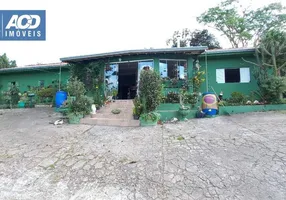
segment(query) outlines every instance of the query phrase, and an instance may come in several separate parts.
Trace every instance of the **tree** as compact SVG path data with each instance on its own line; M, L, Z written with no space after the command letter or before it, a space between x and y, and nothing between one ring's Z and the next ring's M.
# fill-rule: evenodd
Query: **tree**
M206 46L210 49L217 49L221 48L219 43L216 39L214 35L209 33L207 29L205 29L201 31L200 30L196 30L193 32L192 33L192 37L190 41L190 46Z
M209 33L207 29L201 30L190 31L190 30L186 28L181 31L183 32L177 31L175 31L172 37L173 38L168 39L166 43L168 45L172 44L172 47L176 47L177 45L178 39L178 35L180 38L180 47L193 46L206 46L210 49L212 49L221 48L219 43L216 39L214 35Z
M279 29L272 29L263 34L257 46L256 47L256 53L257 63L255 63L249 62L261 68L262 69L271 69L273 77L274 76L278 76L285 75L286 69L286 32ZM249 61L244 60L248 63Z
M183 31L176 30L178 31L174 31L172 38L169 38L166 42L167 45L171 45L173 47L177 47L178 37L180 37L180 47L184 47L188 46L189 41L190 43L191 35L191 31L187 28L183 29L181 30Z
M286 32L279 29L272 29L263 34L256 48L256 52L255 54L257 59L257 63L256 63L242 59L246 62L257 66L255 76L258 82L258 85L262 94L264 97L264 99L270 102L275 101L282 98L282 94L286 91L286 82L285 78L286 66Z
M10 68L17 67L16 62L17 61L13 60L10 61L5 52L1 57L0 55L0 69L3 68Z
M263 33L272 28L282 27L286 25L286 14L282 14L285 9L281 3L272 3L264 7L255 10L251 10L248 8L243 8L243 6L239 4L239 0L225 0L215 7L209 9L197 18L198 22L210 26L223 33L229 40L233 48L235 48L248 46L249 42L256 43L260 37L262 32Z

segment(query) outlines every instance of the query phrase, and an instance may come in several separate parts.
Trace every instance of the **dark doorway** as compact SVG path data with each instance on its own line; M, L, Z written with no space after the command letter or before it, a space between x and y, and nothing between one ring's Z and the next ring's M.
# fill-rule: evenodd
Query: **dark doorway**
M138 68L138 64L137 62L133 62L131 63L121 63L119 64L118 81L118 98L121 99L131 99L135 98L137 91L137 84Z

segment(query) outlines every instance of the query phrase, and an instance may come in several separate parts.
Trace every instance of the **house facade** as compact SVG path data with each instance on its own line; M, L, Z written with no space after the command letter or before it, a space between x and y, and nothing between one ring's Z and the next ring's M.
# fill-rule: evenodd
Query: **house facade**
M61 58L62 63L30 66L5 69L0 69L0 81L1 91L7 91L10 85L14 84L18 86L21 92L28 91L30 87L45 87L52 84L57 81L62 84L66 84L70 75L69 66L67 63L75 64L80 63L83 65L100 60L106 62L102 74L104 81L104 90L117 90L119 99L133 99L137 93L137 88L141 70L146 68L150 68L158 72L166 82L164 89L166 93L170 91L179 91L185 83L190 81L198 70L206 72L205 79L200 88L200 92L223 92L227 99L233 91L241 92L247 95L258 89L256 81L254 77L254 66L244 62L242 58L252 61L255 61L254 53L255 49L251 48L245 49L231 49L209 50L205 47L186 47L184 48L150 49L123 51L99 54ZM191 86L189 90L191 92L193 87Z

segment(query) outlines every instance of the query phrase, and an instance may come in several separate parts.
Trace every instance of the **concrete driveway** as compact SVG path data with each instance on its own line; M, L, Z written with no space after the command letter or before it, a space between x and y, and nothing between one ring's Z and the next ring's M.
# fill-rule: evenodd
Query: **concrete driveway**
M55 126L48 123L60 117L50 109L19 109L0 111L0 199L8 200L15 199L77 199L119 200L132 199L173 199L244 199L248 200L255 199L286 199L286 114L281 112L271 112L244 114L206 119L196 119L174 124L167 124L153 128L126 128L79 125L69 125Z

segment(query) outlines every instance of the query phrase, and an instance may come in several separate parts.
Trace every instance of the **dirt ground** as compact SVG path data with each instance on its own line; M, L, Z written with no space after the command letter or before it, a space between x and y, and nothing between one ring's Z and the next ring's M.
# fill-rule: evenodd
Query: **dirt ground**
M15 199L57 199L96 199L100 200L151 199L228 199L232 200L237 199L273 199L278 200L286 199L286 113L276 112L252 113L201 119L194 119L174 124L166 124L153 127L139 127L135 128L91 126L87 125L67 125L56 126L49 124L61 116L49 108L30 109L0 110L0 199L8 200Z

